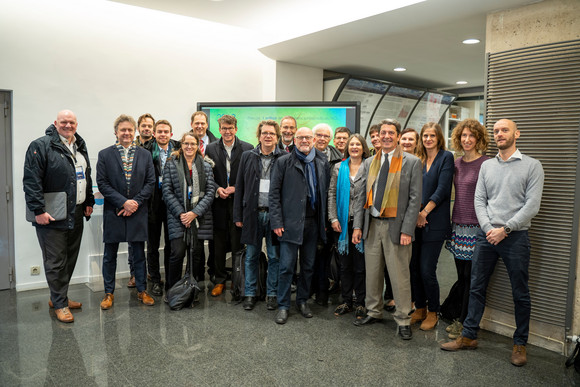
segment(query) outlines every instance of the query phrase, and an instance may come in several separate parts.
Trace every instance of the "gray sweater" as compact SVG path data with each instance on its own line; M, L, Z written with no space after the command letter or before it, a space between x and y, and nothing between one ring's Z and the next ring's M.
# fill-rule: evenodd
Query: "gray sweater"
M530 229L531 219L539 212L544 180L544 171L539 161L517 152L511 158L505 162L497 156L484 162L481 167L474 199L474 204L477 217L482 230L486 233L493 228L506 226L515 231ZM521 158L516 157L520 154Z

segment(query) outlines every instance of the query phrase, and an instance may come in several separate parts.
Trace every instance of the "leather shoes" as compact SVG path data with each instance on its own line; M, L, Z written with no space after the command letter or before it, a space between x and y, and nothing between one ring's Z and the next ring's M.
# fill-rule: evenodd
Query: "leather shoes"
M163 293L163 289L161 285L161 283L154 283L151 289L152 294L156 296L161 296Z
M211 295L214 297L220 296L223 292L224 288L224 284L217 284L212 290Z
M465 349L476 349L478 344L476 339L470 339L464 336L460 336L455 340L440 344L440 349L447 351L455 351Z
M277 306L277 296L267 296L266 299L266 304L267 310L276 310Z
M410 340L412 337L412 333L410 325L406 325L404 326L399 326L398 329L398 335L404 340Z
M151 306L155 304L155 300L146 292L148 291L143 291L139 293L138 294L138 298L142 303L146 305Z
M135 288L136 286L135 276L131 276L129 282L128 280L127 287L130 288Z
M361 319L357 319L352 323L356 326L370 325L371 324L382 321L382 319L375 318L369 315L367 315L367 316Z
M66 308L58 309L56 311L56 316L59 321L66 323L70 323L74 322L74 317L67 306Z
M527 362L526 347L525 345L514 345L513 348L511 358L510 360L512 365L520 367L523 366L528 363Z
M243 306L244 310L253 310L256 303L256 297L252 296L248 296L244 298Z
M278 324L284 324L286 323L288 319L289 311L286 309L280 309L277 314L275 318L275 322Z
M114 300L114 295L111 293L106 293L105 296L101 302L100 306L102 310L107 310L111 308L113 304Z
M81 309L82 307L82 303L73 301L69 299L68 302L68 308L71 309ZM48 301L49 308L54 308L54 306L51 300Z
M303 304L298 304L296 305L298 310L302 315L303 317L308 318L312 318L313 316L313 315L309 307L306 303L301 303Z

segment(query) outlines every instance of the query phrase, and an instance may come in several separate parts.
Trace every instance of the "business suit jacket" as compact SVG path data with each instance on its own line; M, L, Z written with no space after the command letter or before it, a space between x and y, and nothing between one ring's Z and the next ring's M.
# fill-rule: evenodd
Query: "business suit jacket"
M421 202L422 182L421 163L420 159L408 153L404 152L400 180L399 194L397 206L397 215L389 229L391 240L394 244L400 244L400 237L401 233L411 235L414 241L414 233ZM366 185L368 173L373 157L366 158L361 166L363 179L358 183L363 185L356 199L356 210L353 223L353 228L363 230L363 239L367 238L370 219L370 210L364 208L367 194Z
M131 177L130 189L128 193L120 151L113 145L100 151L98 155L97 170L97 179L98 189L104 197L103 230L103 243L130 242L148 241L148 200L151 196L155 185L155 174L151 154L146 150L140 147L136 147L133 162L133 167ZM138 204L138 210L130 216L117 216L117 209L121 209L128 199L135 200Z
M226 162L226 151L221 137L219 141L208 144L206 148L206 157L209 157L215 164L213 168L214 180L216 184L216 189L220 187L225 188L228 186L228 180ZM243 151L254 149L252 145L235 137L234 144L231 154L230 163L230 167L229 186L235 186L240 162ZM214 222L214 229L228 229L230 225L226 224L227 220L227 206L233 206L233 201L229 201L231 196L227 199L221 199L218 195L215 199L212 205L212 209Z
M420 229L423 241L442 241L449 237L451 233L450 202L454 170L454 159L451 152L440 149L427 173L426 166L422 167L423 180L422 185L423 189L422 194L422 207L426 205L431 200L437 205L427 216L427 223L425 227Z
M334 165L331 169L331 177L328 198L328 219L331 224L334 220L338 220L336 197L337 197L337 185L339 172L342 162L346 162L346 160ZM361 186L361 181L366 179L366 174L363 175L364 171L360 167L352 181L349 176L350 185L349 212L349 217L354 215L357 204L355 201L357 196L357 192L361 192L365 190L365 186Z

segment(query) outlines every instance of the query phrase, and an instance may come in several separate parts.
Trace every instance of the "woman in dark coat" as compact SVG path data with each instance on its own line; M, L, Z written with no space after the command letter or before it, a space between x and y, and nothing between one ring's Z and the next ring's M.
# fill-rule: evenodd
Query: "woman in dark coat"
M212 238L212 228L211 205L213 201L216 188L211 165L204 160L198 146L200 141L191 131L182 136L180 149L172 154L171 158L167 160L163 173L163 198L167 207L167 214L171 252L168 271L168 289L172 287L182 276L183 261L186 251L189 257L192 246L194 251L193 261L199 260L204 255L200 255L203 247L199 241Z
M416 310L411 316L411 324L421 322L420 330L431 330L437 325L440 308L440 292L436 274L437 264L443 243L450 235L451 230L450 213L450 203L454 166L453 154L445 150L445 141L441 128L437 123L429 122L423 126L420 135L417 153L423 164L423 182L421 211L418 216L416 238L411 264L411 276Z

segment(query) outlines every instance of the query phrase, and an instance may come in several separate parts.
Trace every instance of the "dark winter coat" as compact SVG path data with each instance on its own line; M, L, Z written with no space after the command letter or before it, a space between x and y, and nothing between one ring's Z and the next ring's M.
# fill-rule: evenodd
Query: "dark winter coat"
M180 219L180 215L185 212L184 195L187 189L187 185L184 174L181 159L172 157L167 160L163 173L163 195L167 210L167 217L169 237L171 240L184 237L185 228ZM204 160L204 168L206 179L206 185L204 194L200 193L200 198L197 204L192 210L198 217L199 226L197 235L199 240L206 240L213 239L213 223L211 205L214 199L216 189L211 164ZM202 157L198 155L195 157Z
M146 150L137 146L134 155L130 186L128 193L121 155L116 146L112 145L99 152L97 166L97 182L100 193L104 196L103 231L103 241L107 243L148 241L148 200L151 196L155 185L155 174L151 154ZM123 204L130 199L135 200L138 204L138 210L130 216L117 216L117 211L123 208Z
M44 214L44 193L66 191L68 200L67 207L68 214L66 219L59 221L52 222L44 226L33 223L36 227L67 229L73 229L77 190L76 185L76 171L75 164L70 151L62 142L55 126L51 124L45 131L46 135L34 141L29 145L25 158L23 181L23 185L27 207L36 215ZM86 160L87 168L85 172L86 182L86 197L83 203L83 210L94 205L90 163L86 145L81 136L75 134L77 150Z
M296 156L294 151L280 157L274 165L270 183L269 206L271 229L281 228L285 229L280 241L302 245L303 239L303 234L308 192L304 165ZM325 227L327 215L327 198L330 176L330 167L325 154L316 149L316 156L314 160L318 184L318 214L319 236L326 243L326 234Z
M241 159L236 182L236 193L234 196L234 222L242 222L243 226L241 230L241 243L256 245L261 245L261 237L258 236L258 215L259 189L262 172L262 163L260 157L260 145L258 144L254 149L244 152ZM281 156L288 153L275 146L270 169L270 178L271 176L275 161Z

